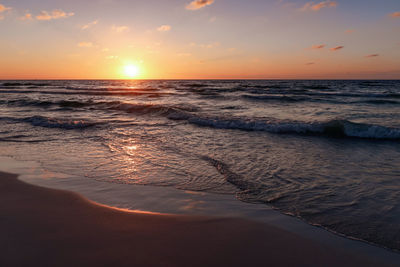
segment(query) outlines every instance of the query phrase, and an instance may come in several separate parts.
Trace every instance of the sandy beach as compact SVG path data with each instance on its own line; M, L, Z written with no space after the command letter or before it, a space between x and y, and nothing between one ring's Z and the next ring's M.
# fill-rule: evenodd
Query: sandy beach
M0 258L0 265L5 266L125 266L336 266L369 266L384 265L363 255L354 255L340 249L323 245L269 225L242 219L137 213L117 209L97 204L71 192L45 188L25 183L17 179L17 175L0 173L0 226L3 232L0 247L3 252Z

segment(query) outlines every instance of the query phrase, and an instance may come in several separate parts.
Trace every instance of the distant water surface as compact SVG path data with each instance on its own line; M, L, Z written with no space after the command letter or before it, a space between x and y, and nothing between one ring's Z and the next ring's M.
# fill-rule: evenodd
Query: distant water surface
M252 203L264 203L286 213L341 234L390 248L400 250L400 81L315 81L287 80L251 81L247 80L207 81L169 81L0 81L0 154L41 162L47 169L114 183L169 186L184 190L204 191L220 194L235 194L240 200Z

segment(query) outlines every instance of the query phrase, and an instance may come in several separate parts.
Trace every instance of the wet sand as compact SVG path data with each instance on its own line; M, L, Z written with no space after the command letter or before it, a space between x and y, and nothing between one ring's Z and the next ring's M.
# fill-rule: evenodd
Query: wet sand
M16 175L0 173L0 227L1 231L0 246L0 266L176 266L350 266L381 266L385 264L370 259L368 255L352 254L339 248L327 246L267 224L250 221L243 219L136 213L112 208L94 203L74 193L31 185L18 180Z

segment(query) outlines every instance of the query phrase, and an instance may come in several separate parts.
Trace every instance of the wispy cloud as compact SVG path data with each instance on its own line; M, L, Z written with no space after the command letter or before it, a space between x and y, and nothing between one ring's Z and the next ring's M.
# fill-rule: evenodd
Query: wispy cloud
M169 25L162 25L156 29L158 30L156 31L162 32L166 32L170 31L172 27Z
M19 20L25 21L26 20L32 20L33 18L31 13L27 13L23 16L19 17Z
M55 19L59 19L71 17L75 14L72 12L67 13L59 9L57 9L50 12L46 11L40 11L42 12L38 15L36 17L37 20L41 20L45 21Z
M324 8L336 7L337 6L337 2L335 1L331 1L327 0L329 1L315 2L308 2L300 9L303 11L318 11Z
M0 3L0 20L4 19L4 17L1 13L6 12L4 11L8 11L12 9L11 7L7 7L1 4Z
M190 43L189 45L193 47L194 47L198 46L197 47L210 49L218 47L221 45L219 42L212 42L214 43L202 44Z
M344 46L338 46L336 47L330 48L331 51L336 51L340 50L344 48Z
M325 48L327 46L325 44L321 44L319 45L312 45L311 49L316 50Z
M307 66L315 65L315 62L309 62L304 65L308 65Z
M369 54L371 55L367 55L364 57L369 58L379 57L379 54Z
M81 28L82 30L86 30L98 24L99 21L97 20L90 22L87 24L82 26Z
M400 18L400 12L396 12L389 14L390 17L395 18Z
M213 43L212 43L205 45L205 48L211 49L212 48L219 47L221 44L219 42L215 42Z
M13 9L11 7L7 7L1 4L0 5L0 13Z
M197 10L205 7L214 3L214 0L195 0L186 6L186 9L191 10Z
M130 28L127 26L119 26L113 25L112 28L112 30L118 33L129 32Z
M344 32L347 34L353 34L355 31L356 30L350 29L349 29Z
M78 47L83 47L88 48L93 47L93 43L89 42L80 42L79 44L78 42Z

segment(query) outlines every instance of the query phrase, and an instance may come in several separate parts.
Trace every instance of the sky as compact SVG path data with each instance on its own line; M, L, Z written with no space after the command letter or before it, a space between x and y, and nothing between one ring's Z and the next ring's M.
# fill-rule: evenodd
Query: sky
M0 0L0 79L113 79L130 78L147 79L400 79L400 0L339 0L335 1L279 0L94 0L87 1L77 0Z

